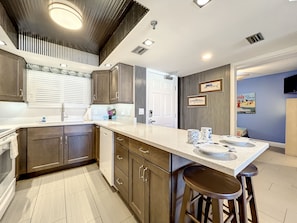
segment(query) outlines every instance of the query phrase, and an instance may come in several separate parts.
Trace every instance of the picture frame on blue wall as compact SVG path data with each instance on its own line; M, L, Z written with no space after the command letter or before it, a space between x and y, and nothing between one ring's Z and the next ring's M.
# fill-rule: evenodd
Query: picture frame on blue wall
M252 93L244 93L237 95L237 113L240 114L255 114L256 112L256 96L255 92L250 92Z

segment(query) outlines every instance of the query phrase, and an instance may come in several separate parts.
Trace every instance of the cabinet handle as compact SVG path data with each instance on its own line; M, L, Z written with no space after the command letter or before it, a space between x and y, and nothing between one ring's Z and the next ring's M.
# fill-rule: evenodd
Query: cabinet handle
M149 150L145 150L141 147L140 146L139 151L145 154L148 154L149 152Z
M142 170L144 166L142 164L139 168L139 178L142 179L143 179L143 174L141 173L141 169Z
M124 139L120 137L115 138L119 141L123 141Z
M23 97L23 89L21 89L19 90L20 94L20 97Z
M95 99L96 101L97 97L94 93L93 98L94 101Z
M64 144L63 143L63 136L60 136L60 145Z
M148 170L148 167L145 167L143 171L143 182L147 182L148 181L147 174L146 174Z
M68 138L69 137L65 136L65 145L67 145Z
M117 178L116 181L118 185L122 185L124 183L120 181L120 178Z
M118 100L119 96L119 92L116 92L116 97Z
M118 155L116 156L118 160L122 160L124 158L119 155Z

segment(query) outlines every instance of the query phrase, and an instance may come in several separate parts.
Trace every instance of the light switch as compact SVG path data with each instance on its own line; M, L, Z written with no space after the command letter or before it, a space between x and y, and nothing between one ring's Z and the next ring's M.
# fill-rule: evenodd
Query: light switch
M139 115L144 115L144 108L139 108Z

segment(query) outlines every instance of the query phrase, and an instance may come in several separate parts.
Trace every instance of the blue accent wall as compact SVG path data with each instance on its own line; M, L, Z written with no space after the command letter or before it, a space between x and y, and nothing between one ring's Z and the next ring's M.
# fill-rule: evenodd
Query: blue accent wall
M237 82L237 94L256 92L256 114L237 114L237 126L247 128L249 137L257 139L260 139L274 142L285 143L285 127L286 105L286 98L297 98L297 94L284 94L283 91L284 78L297 74L297 71L293 71L289 72L283 73L278 74L268 75L261 77L242 80Z

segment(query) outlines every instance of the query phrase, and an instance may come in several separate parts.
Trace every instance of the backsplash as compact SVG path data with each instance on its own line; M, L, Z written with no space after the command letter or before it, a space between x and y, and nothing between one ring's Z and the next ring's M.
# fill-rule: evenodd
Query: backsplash
M0 101L0 125L11 124L24 123L41 122L42 117L46 117L46 122L52 122L61 121L61 107L34 107L30 106L26 103L8 102L4 102ZM134 117L134 104L115 104L113 105L91 105L91 120L103 120L108 118L107 114L107 110L110 109L115 108L117 112L116 119L123 120L132 121ZM66 116L65 121L83 121L87 108L78 108L65 104L65 112Z

